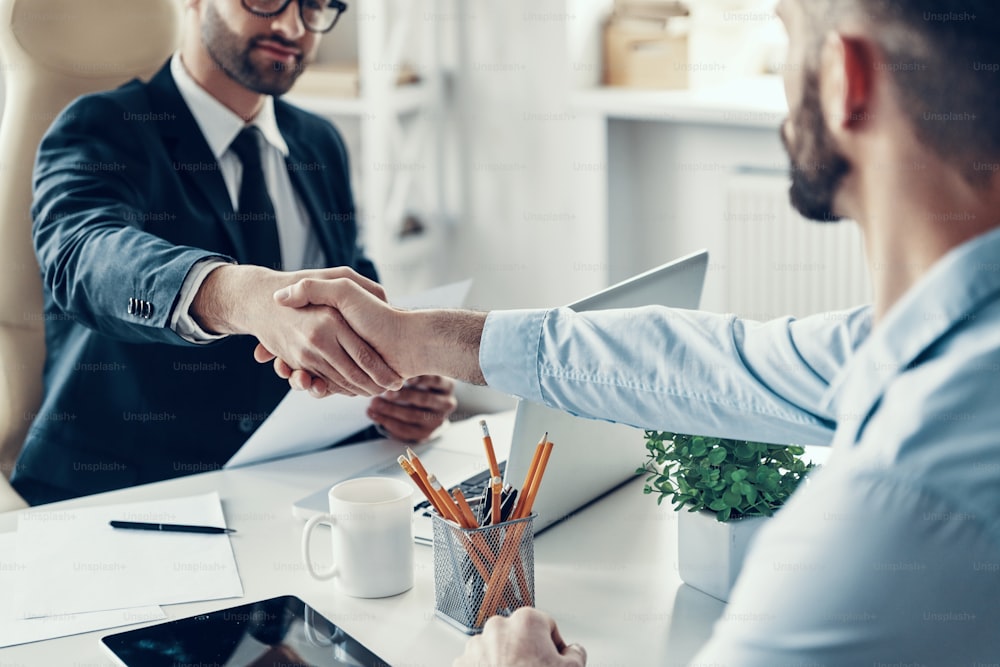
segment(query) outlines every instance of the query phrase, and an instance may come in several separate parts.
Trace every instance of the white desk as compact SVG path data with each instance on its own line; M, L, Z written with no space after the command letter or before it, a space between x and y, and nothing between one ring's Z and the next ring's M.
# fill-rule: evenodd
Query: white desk
M300 562L299 549L302 522L292 517L291 503L309 491L370 466L373 455L399 445L382 443L351 446L240 469L206 473L68 501L51 507L86 506L219 491L229 526L239 530L231 539L245 591L245 598L167 606L163 608L169 618L178 618L283 594L296 594L396 667L444 667L460 654L468 637L434 616L432 549L415 544L416 587L400 596L378 600L359 600L341 594L331 582L313 581ZM713 621L722 614L723 604L680 583L675 562L676 514L667 506L658 507L654 499L643 494L639 478L536 537L535 571L537 606L555 615L567 641L581 641L588 650L590 667L684 665L708 636ZM112 664L99 643L99 637L119 630L107 630L0 650L0 667L47 665L101 666ZM16 530L16 513L0 514L0 532ZM500 432L500 416L490 417L491 428ZM449 446L458 428L442 436ZM468 446L482 448L477 440ZM319 538L316 549L326 546Z

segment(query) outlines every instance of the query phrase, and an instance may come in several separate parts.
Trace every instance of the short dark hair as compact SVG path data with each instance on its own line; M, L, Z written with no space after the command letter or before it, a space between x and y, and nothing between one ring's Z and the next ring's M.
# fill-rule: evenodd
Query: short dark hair
M994 164L1000 156L1000 0L799 0L814 25L817 40L846 17L857 17L873 27L872 35L885 57L884 65L898 89L901 104L922 143L964 173L969 183L986 185L994 171L985 169L982 164Z

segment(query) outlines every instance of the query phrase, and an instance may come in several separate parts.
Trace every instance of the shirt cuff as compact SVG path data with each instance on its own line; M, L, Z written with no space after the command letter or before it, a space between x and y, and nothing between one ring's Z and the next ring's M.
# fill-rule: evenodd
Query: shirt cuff
M535 402L543 402L539 373L543 327L552 310L520 310L494 311L488 314L481 338L479 360L485 381L491 388Z
M182 284L179 298L170 319L170 328L181 337L190 343L204 344L226 338L228 334L214 334L204 331L197 323L190 312L190 308L197 293L208 274L216 268L233 263L228 261L216 258L207 258L199 261L191 268Z

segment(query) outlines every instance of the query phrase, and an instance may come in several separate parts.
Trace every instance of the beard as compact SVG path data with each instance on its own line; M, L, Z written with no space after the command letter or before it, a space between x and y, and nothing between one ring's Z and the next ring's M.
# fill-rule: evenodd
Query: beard
M252 55L255 45L264 38L291 48L297 48L296 44L276 35L256 36L244 42L239 35L230 30L214 6L210 4L207 8L201 32L202 41L211 58L222 71L233 80L256 93L275 96L280 96L287 92L304 69L302 55L298 58L294 65L289 66L279 62L268 64L254 62Z
M835 140L827 128L819 97L819 78L815 71L806 70L802 101L799 111L795 116L788 119L781 129L781 138L791 162L791 177L790 198L792 206L807 219L822 222L837 222L842 217L834 212L834 199L842 181L851 169L850 162L836 149ZM788 135L788 122L794 129L794 139Z

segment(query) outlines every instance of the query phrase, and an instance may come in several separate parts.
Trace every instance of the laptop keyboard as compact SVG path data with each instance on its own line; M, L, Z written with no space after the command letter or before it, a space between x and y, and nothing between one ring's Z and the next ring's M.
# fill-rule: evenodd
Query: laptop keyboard
M471 505L478 503L489 483L490 477L490 471L488 468L464 480L458 486ZM430 517L430 503L425 499L414 506L414 512L422 513L425 516ZM497 464L500 470L501 478L505 473L507 461L502 461Z

